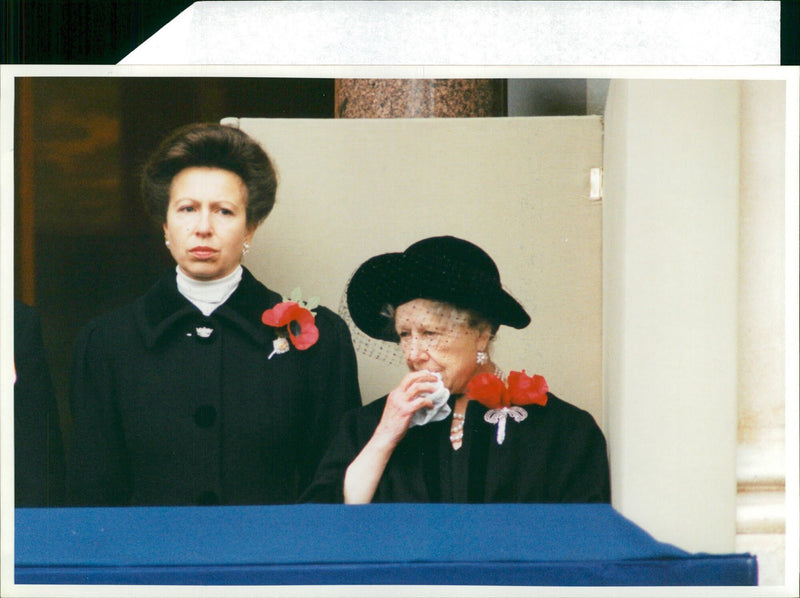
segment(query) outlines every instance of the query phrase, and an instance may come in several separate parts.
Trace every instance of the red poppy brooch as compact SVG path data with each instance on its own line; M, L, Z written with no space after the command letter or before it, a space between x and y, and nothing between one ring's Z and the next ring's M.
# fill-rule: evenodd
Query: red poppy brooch
M489 423L498 425L497 443L502 444L505 439L507 417L511 417L515 422L520 422L527 418L528 412L521 406L534 404L543 406L547 404L548 385L541 375L528 376L523 369L523 372L511 371L506 382L496 375L491 373L480 373L473 377L468 384L467 393L470 398L477 400L490 409L483 418Z
M267 359L271 359L274 355L289 352L291 343L297 350L305 350L314 345L319 337L319 331L315 324L315 314L312 310L320 304L316 296L304 302L299 288L293 291L289 298L271 308L264 311L262 315L262 321L265 325L276 328L277 337L273 342L273 350Z

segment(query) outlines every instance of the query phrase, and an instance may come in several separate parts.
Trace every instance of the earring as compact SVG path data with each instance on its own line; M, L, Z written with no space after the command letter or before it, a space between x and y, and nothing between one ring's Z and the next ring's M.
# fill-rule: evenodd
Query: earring
M250 249L250 245L248 242L244 242L243 245L242 254L243 256L247 255Z
M170 241L167 239L165 239L165 245L168 247L170 247Z
M477 364L481 365L485 364L488 360L488 353L487 353L483 351L478 351L476 355L476 360Z

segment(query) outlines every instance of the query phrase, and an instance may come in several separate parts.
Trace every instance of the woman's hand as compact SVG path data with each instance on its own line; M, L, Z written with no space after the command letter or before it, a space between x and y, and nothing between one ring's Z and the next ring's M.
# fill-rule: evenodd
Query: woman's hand
M347 504L370 503L390 457L397 445L407 432L412 415L420 409L433 407L432 401L425 396L436 390L438 378L428 371L415 371L406 375L395 389L389 393L380 422L369 441L347 469L344 481L344 499Z
M438 378L429 371L424 370L408 373L396 388L389 393L381 419L372 437L393 450L407 432L412 415L420 409L433 407L433 402L427 397L436 390Z

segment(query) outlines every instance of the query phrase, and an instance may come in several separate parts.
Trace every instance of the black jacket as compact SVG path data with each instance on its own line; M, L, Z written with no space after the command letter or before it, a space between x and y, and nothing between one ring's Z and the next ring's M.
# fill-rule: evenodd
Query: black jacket
M470 401L467 408L462 447L456 451L452 449L449 438L452 415L441 421L410 428L393 453L379 483L373 502L526 503L575 503L610 502L609 466L604 436L589 413L548 394L547 406L526 405L527 418L520 422L507 418L506 435L502 444L497 443L497 426L483 420L488 408L476 401ZM343 502L344 472L372 435L380 419L386 401L385 397L347 414L340 430L321 464L314 481L302 500L310 502Z
M289 352L268 357L273 351L274 330L261 323L261 314L282 298L262 285L245 269L239 286L229 299L207 318L177 291L175 271L166 274L139 301L90 322L77 339L70 396L74 422L73 440L68 460L67 497L71 505L277 504L294 502L308 483L344 412L360 404L355 356L348 329L340 317L322 306L316 309L316 324L320 332L317 343L303 352L292 347ZM204 339L203 328L214 331Z
M37 310L19 301L14 302L14 353L16 380L14 387L14 407L15 505L20 507L62 506L64 498L64 455L58 410L46 357L41 328L40 316Z

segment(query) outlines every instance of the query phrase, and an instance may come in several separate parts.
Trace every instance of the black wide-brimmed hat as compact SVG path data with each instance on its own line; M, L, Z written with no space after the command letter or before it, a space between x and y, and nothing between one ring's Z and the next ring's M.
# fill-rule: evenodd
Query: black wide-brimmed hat
M401 253L387 253L370 258L359 267L353 275L346 290L348 311L357 327L372 338L394 342L398 340L392 324L383 313L387 304L396 307L414 299L427 299L445 302L460 308L473 310L496 325L506 325L519 329L530 324L530 318L525 310L502 286L497 266L486 252L472 243L452 236L442 236L424 239L413 244Z

